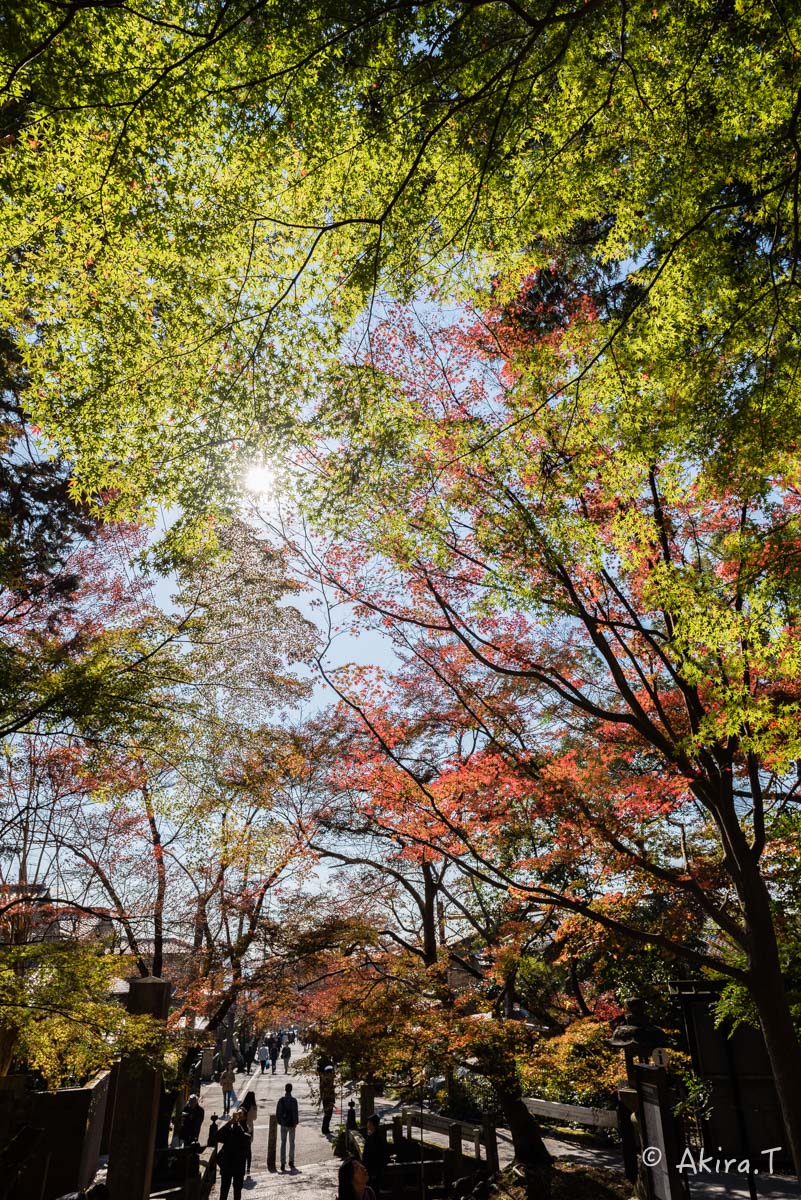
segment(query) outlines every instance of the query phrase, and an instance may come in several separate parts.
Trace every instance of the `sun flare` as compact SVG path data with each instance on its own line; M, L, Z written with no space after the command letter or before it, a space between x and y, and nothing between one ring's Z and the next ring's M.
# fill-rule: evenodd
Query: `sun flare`
M248 469L245 475L245 485L249 491L259 495L271 494L274 489L276 480L275 471L268 463L253 463Z

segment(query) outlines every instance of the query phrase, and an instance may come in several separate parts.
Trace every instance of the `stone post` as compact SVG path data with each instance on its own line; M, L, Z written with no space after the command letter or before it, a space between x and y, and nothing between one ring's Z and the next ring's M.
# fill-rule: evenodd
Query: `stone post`
M366 1130L367 1119L375 1113L375 1095L376 1091L375 1086L366 1083L361 1085L359 1097L359 1114L360 1126L363 1131Z
M273 1114L269 1116L268 1136L267 1165L269 1170L275 1173L276 1169L277 1137L277 1116Z
M482 1119L482 1130L486 1153L486 1158L487 1164L490 1174L495 1175L500 1170L496 1128L494 1122L488 1115L484 1115Z
M115 1200L148 1200L151 1184L156 1131L161 1093L161 1074L138 1055L126 1055L119 1062L113 1120L109 1145L108 1186ZM166 1020L169 1006L170 984L162 979L147 977L131 981L127 1005L131 1015L148 1015L160 1020Z
M446 1160L451 1177L449 1183L461 1177L463 1170L462 1137L462 1123L452 1122L448 1129L449 1153Z

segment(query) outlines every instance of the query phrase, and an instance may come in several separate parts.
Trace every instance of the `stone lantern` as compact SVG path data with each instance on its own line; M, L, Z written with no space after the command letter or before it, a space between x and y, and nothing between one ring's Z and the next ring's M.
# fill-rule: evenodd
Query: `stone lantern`
M626 1002L624 1020L618 1025L608 1043L612 1047L623 1050L625 1056L627 1085L618 1089L618 1127L621 1138L625 1175L632 1183L636 1183L638 1196L645 1197L650 1195L639 1160L640 1141L637 1117L637 1096L634 1066L635 1062L648 1062L655 1049L664 1046L666 1039L664 1031L648 1021L643 1000L637 996Z
M643 999L634 996L625 1004L625 1014L623 1022L617 1026L612 1037L607 1041L610 1046L624 1051L628 1086L633 1087L635 1082L633 1069L635 1061L645 1062L649 1061L654 1050L665 1045L667 1036L661 1028L650 1023L646 1015Z

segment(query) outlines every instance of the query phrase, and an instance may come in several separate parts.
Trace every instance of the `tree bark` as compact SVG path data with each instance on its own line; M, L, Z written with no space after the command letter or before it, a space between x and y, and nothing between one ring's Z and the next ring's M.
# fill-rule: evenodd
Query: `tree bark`
M141 789L150 831L157 878L157 891L153 913L154 945L151 969L154 977L161 977L163 966L163 922L166 891L166 870L162 844L149 787L146 783Z
M749 988L758 1012L797 1176L801 1177L801 1047L794 1025L786 992L770 903L764 880L756 868L743 879L743 896L749 932Z
M424 884L423 901L421 908L421 914L423 926L423 959L426 965L430 966L436 963L438 954L437 937L437 913L436 908L438 889L430 863L425 862L421 865Z
M511 1133L516 1161L525 1172L527 1200L550 1200L551 1192L552 1161L541 1135L538 1122L528 1110L521 1096L505 1088L494 1080L494 1084L503 1115Z

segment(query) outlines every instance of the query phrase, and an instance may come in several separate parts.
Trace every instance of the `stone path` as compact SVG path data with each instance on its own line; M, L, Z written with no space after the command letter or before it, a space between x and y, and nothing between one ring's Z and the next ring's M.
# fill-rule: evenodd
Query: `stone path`
M283 1064L279 1062L276 1075L258 1073L258 1067L251 1076L237 1074L235 1088L237 1104L250 1089L255 1092L258 1108L254 1132L252 1174L245 1182L243 1193L250 1200L278 1200L334 1200L339 1162L332 1154L332 1143L321 1134L322 1115L311 1099L308 1077L290 1070L288 1075L284 1073ZM295 1171L271 1173L267 1167L267 1149L269 1116L273 1114L287 1082L291 1082L299 1107L300 1124L296 1132ZM218 1084L209 1084L202 1089L201 1102L205 1110L205 1121L200 1140L205 1140L211 1115L217 1112L222 1126L222 1092ZM339 1112L335 1111L331 1127L336 1129L340 1120ZM218 1184L211 1193L211 1200L218 1198ZM280 1162L280 1131L277 1156Z

